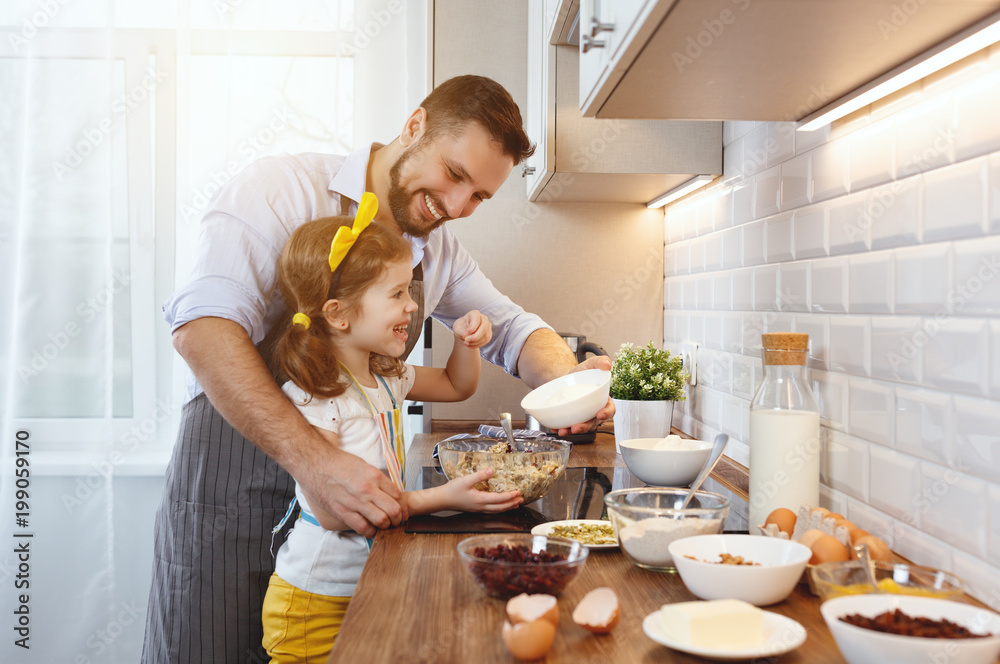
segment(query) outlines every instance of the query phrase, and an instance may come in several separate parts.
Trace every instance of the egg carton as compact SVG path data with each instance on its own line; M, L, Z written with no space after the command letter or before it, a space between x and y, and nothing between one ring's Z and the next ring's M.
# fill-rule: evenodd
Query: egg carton
M756 527L766 536L799 541L804 533L809 530L816 529L827 535L833 535L849 552L852 550L850 537L848 529L835 523L835 519L828 516L829 512L806 505L802 505L798 509L796 516L796 522L791 536L779 530L776 524L762 525ZM808 564L805 569L799 583L808 584L812 593L818 595L813 585L811 570L816 565Z

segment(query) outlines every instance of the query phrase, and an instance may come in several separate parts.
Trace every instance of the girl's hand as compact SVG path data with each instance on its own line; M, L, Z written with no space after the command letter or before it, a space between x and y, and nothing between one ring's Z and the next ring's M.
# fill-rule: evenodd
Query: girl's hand
M494 473L493 469L487 467L476 472L450 481L440 488L446 493L446 499L452 508L464 511L496 513L515 508L524 502L519 490L501 493L478 490L474 488L476 484L488 480Z
M453 324L453 331L457 339L462 342L468 347L473 348L481 347L490 341L492 337L492 326L488 318L477 310L472 310Z

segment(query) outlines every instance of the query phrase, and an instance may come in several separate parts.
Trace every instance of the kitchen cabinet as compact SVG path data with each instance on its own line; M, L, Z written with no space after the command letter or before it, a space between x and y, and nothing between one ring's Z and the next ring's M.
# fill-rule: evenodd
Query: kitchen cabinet
M910 2L835 0L791 2L787 0L580 0L579 26L581 45L579 106L584 116L592 118L661 118L796 121L904 63L1000 9L1000 0L914 0Z
M582 117L577 106L579 91L579 53L576 47L549 43L557 25L564 25L556 11L560 3L532 0L529 4L526 128L536 147L536 153L522 165L529 201L586 201L645 203L700 174L716 175L722 173L722 130L721 121L601 120Z

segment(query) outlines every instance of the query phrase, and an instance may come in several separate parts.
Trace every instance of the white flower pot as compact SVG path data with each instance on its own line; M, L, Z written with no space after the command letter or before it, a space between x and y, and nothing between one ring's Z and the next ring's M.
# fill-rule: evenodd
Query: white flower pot
M620 453L620 441L638 438L663 438L670 434L674 405L674 401L638 401L613 399L616 410L613 418L616 448L616 452Z

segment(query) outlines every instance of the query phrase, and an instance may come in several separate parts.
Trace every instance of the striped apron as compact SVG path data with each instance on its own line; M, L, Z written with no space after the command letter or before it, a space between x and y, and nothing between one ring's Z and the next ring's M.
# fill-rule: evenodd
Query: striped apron
M280 466L230 426L202 393L184 406L178 438L166 474L163 495L154 524L154 560L142 660L143 664L217 663L265 664L269 661L262 644L261 607L275 563L270 553L272 527L280 521L294 495L294 480ZM419 337L424 318L423 266L416 265L409 292L419 308L410 321L404 359L408 356ZM279 547L288 530L278 533Z

